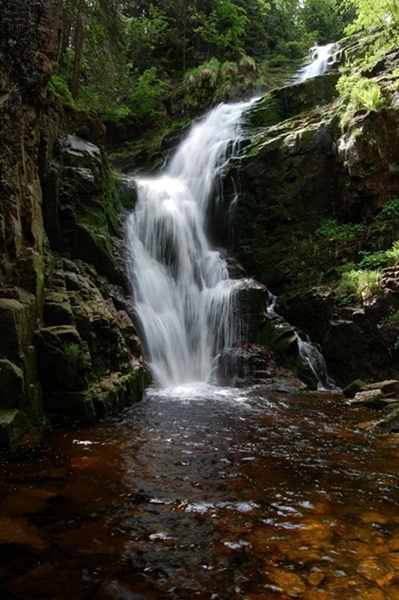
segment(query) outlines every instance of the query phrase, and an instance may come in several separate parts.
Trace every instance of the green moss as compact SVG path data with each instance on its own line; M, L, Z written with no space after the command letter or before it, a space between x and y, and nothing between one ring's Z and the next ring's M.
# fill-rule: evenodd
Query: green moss
M285 115L282 104L279 97L274 94L267 94L257 103L255 108L251 110L246 121L246 123L253 127L268 127L276 124L283 120Z
M115 173L110 172L105 190L96 203L86 206L81 204L78 208L78 222L84 225L95 236L97 245L107 252L109 251L109 245L105 239L111 235L117 236L121 234L121 227L118 217L122 209L122 198L118 191L118 178Z
M67 83L61 76L53 73L47 87L47 91L55 96L61 100L63 104L69 106L73 108L77 108L74 100L72 96Z
M275 125L299 115L303 116L307 113L327 104L336 96L335 88L338 78L338 74L334 73L329 73L322 77L318 77L307 80L299 84L287 85L273 90L269 93L265 95L261 99L248 114L246 122L253 127L269 127ZM295 121L292 122L294 127Z

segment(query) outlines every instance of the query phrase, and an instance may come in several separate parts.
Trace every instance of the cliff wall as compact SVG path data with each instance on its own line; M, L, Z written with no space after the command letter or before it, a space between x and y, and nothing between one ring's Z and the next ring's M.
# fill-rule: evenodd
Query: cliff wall
M0 166L0 442L8 444L33 425L42 423L51 415L90 420L121 407L139 397L148 380L148 373L143 365L141 349L132 320L133 311L124 266L123 229L117 217L123 210L103 151L104 128L95 118L64 107L45 90L51 74L50 62L57 32L57 16L50 0L16 0L12 3L0 0L0 125L1 129Z
M241 154L226 173L224 185L227 198L239 194L233 225L233 251L247 271L268 287L278 298L278 310L291 324L321 345L330 370L342 388L357 377L371 382L383 378L397 378L399 361L398 340L398 304L397 263L381 271L375 294L366 289L361 299L339 293L342 273L346 270L349 276L368 268L373 260L383 262L384 254L398 238L398 215L391 209L399 195L399 127L398 95L392 75L399 61L398 53L392 53L378 63L368 80L378 82L386 105L378 110L359 108L343 126L341 117L349 100L340 98L335 90L338 74L334 71L298 85L288 86L263 97L249 114Z

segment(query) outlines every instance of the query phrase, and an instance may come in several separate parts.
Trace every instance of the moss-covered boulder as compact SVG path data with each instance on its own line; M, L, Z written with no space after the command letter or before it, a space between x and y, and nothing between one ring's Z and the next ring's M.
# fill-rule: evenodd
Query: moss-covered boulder
M87 421L119 409L140 397L144 388L149 382L149 374L141 355L141 348L131 316L131 308L123 289L109 283L107 279L97 273L94 267L82 261L76 261L54 256L48 270L46 282L48 287L44 308L44 326L37 331L37 341L44 405L47 413Z

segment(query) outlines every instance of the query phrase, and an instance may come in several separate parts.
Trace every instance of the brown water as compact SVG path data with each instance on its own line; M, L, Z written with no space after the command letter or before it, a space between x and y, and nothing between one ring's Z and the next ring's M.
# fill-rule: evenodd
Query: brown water
M119 417L90 428L50 431L40 443L23 446L1 462L0 570L0 598L10 600L56 600L223 599L268 600L293 598L314 599L399 600L399 437L375 437L356 426L377 416L369 410L346 407L340 395L316 393L295 396L271 395L259 388L250 390L211 390L176 394L154 393Z

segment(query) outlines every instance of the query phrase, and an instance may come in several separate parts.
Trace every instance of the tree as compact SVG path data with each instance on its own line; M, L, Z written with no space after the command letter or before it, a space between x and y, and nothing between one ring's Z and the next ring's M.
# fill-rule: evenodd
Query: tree
M202 13L198 15L199 24L195 30L199 37L207 46L206 60L209 60L211 54L217 58L223 58L229 60L235 60L246 54L243 45L243 40L248 22L245 10L238 6L227 0L216 0L213 8L209 14Z
M269 39L268 27L271 5L269 1L263 0L235 0L235 4L245 9L246 14L248 21L243 38L243 43L246 54L258 59L263 59L269 54L269 47L268 43Z
M344 21L338 5L334 0L305 0L302 8L300 12L300 17L306 30L312 37L312 43L318 42L323 44L336 41L342 37L344 32Z
M388 35L392 35L397 38L399 31L399 3L395 0L347 0L346 5L355 9L356 13L356 17L353 23L348 29L351 31L358 31L364 29L369 30L378 27L382 28Z
M273 55L285 56L294 59L300 59L310 44L308 33L304 28L300 18L301 4L296 0L271 0L271 7L269 12L267 29L269 53Z
M80 72L84 37L84 29L83 16L85 5L84 0L79 0L77 10L77 14L75 26L74 45L74 57L72 78L71 85L71 93L73 98L76 98L78 92Z

